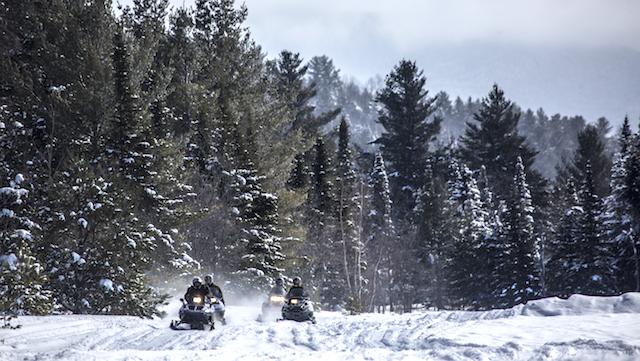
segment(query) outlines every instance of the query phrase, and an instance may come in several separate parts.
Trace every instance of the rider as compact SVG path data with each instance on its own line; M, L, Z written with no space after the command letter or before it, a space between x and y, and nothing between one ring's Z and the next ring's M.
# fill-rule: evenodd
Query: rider
M199 295L203 297L209 293L209 290L202 283L201 277L195 277L192 281L192 285L188 288L186 294L185 292L184 299L189 303L193 303L193 297Z
M288 300L292 298L308 298L308 294L305 292L303 287L302 286L301 278L296 276L293 280L293 285L289 290L286 296L287 301Z
M213 279L212 275L205 275L204 279L205 281L205 285L208 289L208 293L213 297L219 299L221 303L226 304L224 300L223 294L221 288L217 285L213 283Z
M222 303L223 307L225 303L222 292L220 287L213 283L213 279L212 275L205 275L205 286L208 290L209 297L215 297ZM224 306L222 309L216 311L216 312L220 318L223 325L226 324L225 313Z
M275 286L270 290L269 295L270 296L284 296L288 293L284 287L284 282L282 278L277 278L275 282Z

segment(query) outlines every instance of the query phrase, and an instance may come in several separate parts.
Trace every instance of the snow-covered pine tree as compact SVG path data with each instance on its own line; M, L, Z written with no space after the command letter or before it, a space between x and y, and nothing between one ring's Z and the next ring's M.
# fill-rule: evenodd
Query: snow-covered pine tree
M392 249L395 238L395 231L391 216L392 206L388 177L383 156L379 152L375 158L374 164L370 176L370 204L366 224L367 231L366 246L371 266L369 270L371 299L368 306L369 311L383 310L389 302L390 272L390 264L389 253Z
M356 308L361 309L362 275L362 260L364 250L358 239L355 216L359 213L358 195L356 189L357 178L352 159L349 126L344 116L339 124L336 175L335 184L336 202L337 212L336 210L337 232L336 241L340 243L342 250L343 278L344 276L347 291L352 303L361 304Z
M511 187L512 193L506 204L505 214L503 215L504 229L501 242L506 246L501 254L496 255L500 263L495 270L497 275L498 285L495 289L498 293L498 306L507 307L526 302L538 296L540 283L539 272L535 259L536 241L534 230L534 208L532 204L530 191L526 179L525 167L522 158L518 157L515 166L515 174Z
M601 221L602 211L602 204L596 193L594 179L589 161L587 161L583 171L584 177L578 194L579 204L581 211L578 230L576 235L578 252L576 252L577 258L573 266L577 268L576 273L577 278L575 286L575 293L591 295L612 295L615 291L614 266L611 254L613 247L603 233L604 229Z
M48 314L52 308L52 298L50 292L46 290L47 279L44 266L35 256L34 251L40 246L41 240L40 227L29 218L28 198L30 185L24 175L19 172L20 168L26 170L19 160L23 159L23 152L27 144L23 138L27 137L28 133L21 122L17 119L12 119L7 107L3 103L0 107L0 309L9 314Z
M582 214L582 210L579 205L578 194L573 180L569 179L565 185L557 186L554 192L555 206L557 211L554 214L558 220L555 224L553 235L550 240L548 247L549 257L546 266L546 277L547 295L551 296L568 297L575 292L576 287L578 283L577 273L578 269L578 254L581 250L578 243L579 223Z
M628 193L627 170L626 166L633 148L633 134L630 128L629 121L626 116L620 131L619 150L614 156L610 182L611 194L604 200L605 212L603 219L609 241L613 246L616 269L617 288L618 292L640 291L640 229L634 221L634 213L631 205L626 197Z
M252 133L247 133L240 145L239 168L230 172L231 179L230 191L233 196L231 203L233 212L240 230L237 246L240 247L241 257L237 274L241 278L242 288L265 292L284 271L280 266L285 257L281 252L281 231L278 225L278 196L264 191L263 184L265 177L259 174L254 165L252 159L255 155L252 151Z
M486 221L486 211L483 207L480 191L471 171L464 164L460 164L454 160L451 165L452 171L448 187L450 196L447 202L447 208L449 212L449 217L455 218L458 227L456 234L452 237L453 243L450 250L448 267L449 289L449 294L452 304L461 307L469 307L480 308L480 299L484 299L483 295L491 273L487 268L485 237L488 232Z

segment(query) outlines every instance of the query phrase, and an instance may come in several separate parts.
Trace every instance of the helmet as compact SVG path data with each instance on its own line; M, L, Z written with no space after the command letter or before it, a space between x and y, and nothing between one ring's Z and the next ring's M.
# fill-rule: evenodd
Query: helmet
M208 284L213 282L213 278L212 275L208 274L204 276L204 282Z
M202 281L200 277L194 277L192 281L192 284L195 286L200 286L202 283Z
M282 278L278 278L275 280L275 284L278 286L283 286L284 281L283 280Z
M301 278L299 277L295 277L293 280L293 285L296 286L301 286Z

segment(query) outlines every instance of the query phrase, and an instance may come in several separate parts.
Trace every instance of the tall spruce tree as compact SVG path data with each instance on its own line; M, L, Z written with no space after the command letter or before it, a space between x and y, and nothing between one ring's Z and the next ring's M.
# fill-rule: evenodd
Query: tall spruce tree
M594 177L591 171L591 166L588 160L583 171L584 176L579 193L579 202L581 213L577 235L577 241L580 251L577 255L576 265L577 269L577 282L575 292L590 295L609 295L615 291L614 266L611 256L611 245L603 234L602 215L602 204L596 193Z
M310 284L317 289L322 303L326 305L339 305L343 303L345 281L342 275L342 269L341 262L334 257L335 254L341 254L341 250L338 246L336 227L336 202L332 163L324 141L322 137L318 137L313 150L314 160L310 167L311 177L306 206L306 251L312 262L308 275Z
M342 118L339 128L338 148L336 156L337 160L335 186L337 210L336 214L338 236L336 240L341 244L342 250L343 275L349 297L360 304L361 300L356 296L361 295L360 283L361 265L359 261L362 257L363 250L358 240L355 218L358 212L358 195L355 188L357 179L352 159L349 129L346 119Z
M462 146L460 150L463 159L472 170L477 170L485 166L488 182L491 186L497 199L502 200L507 200L512 186L512 180L516 172L517 157L521 158L527 172L527 178L534 189L534 203L538 201L535 197L544 184L538 185L542 180L541 176L536 172L532 168L536 152L527 145L525 137L519 135L517 130L520 114L512 102L506 99L504 91L494 84L491 91L486 98L482 99L481 107L474 115L474 122L468 122L465 132L461 139Z
M384 128L382 135L375 141L389 165L391 194L394 205L395 219L404 221L411 219L415 203L415 193L422 187L429 144L439 132L441 119L430 119L435 110L434 106L435 98L428 98L428 92L425 88L426 80L422 70L418 69L416 63L403 59L386 78L384 88L378 92L376 100L382 107L380 111L378 121Z
M369 198L370 210L367 215L367 229L366 248L369 252L369 257L371 265L370 272L370 291L371 299L367 308L371 311L375 311L376 307L383 310L389 302L390 272L390 263L389 254L396 236L391 214L392 210L389 181L383 156L377 153L369 179L371 189Z
M525 303L539 295L540 278L535 256L536 250L534 228L534 208L532 204L530 191L526 179L525 165L521 157L517 157L515 167L516 173L511 186L511 195L507 202L503 220L505 225L502 237L505 248L503 253L498 255L498 260L502 263L495 269L498 273L499 286L494 290L498 292L498 305L503 306L511 306L521 303Z
M567 297L574 293L575 288L578 284L577 272L578 256L580 249L578 239L579 225L582 210L579 206L578 194L573 180L569 179L565 185L556 188L554 192L556 202L555 206L557 210L554 214L558 220L555 225L554 232L548 245L548 251L550 254L546 267L546 278L545 283L547 287L547 295L551 295L563 297Z
M610 183L611 193L605 200L605 212L603 219L609 241L614 247L616 270L617 287L620 292L636 291L640 290L640 231L634 218L635 214L627 197L628 193L628 179L627 174L628 170L626 166L633 148L633 134L630 128L628 118L625 118L620 132L619 143L619 150L614 157Z

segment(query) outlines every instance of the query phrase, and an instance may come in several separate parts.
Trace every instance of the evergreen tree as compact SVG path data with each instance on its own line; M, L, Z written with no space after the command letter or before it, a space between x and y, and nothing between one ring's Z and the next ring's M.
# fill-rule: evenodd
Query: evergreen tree
M477 170L484 166L486 170L488 181L492 186L496 198L500 200L507 200L512 186L511 181L516 173L514 166L517 162L517 158L520 156L527 171L527 177L534 188L534 198L538 193L537 189L544 186L538 184L542 178L531 168L533 164L536 153L526 144L526 140L523 136L519 135L517 130L520 114L514 107L513 103L505 98L504 92L495 84L487 97L482 100L481 108L474 115L475 122L467 122L467 127L461 141L461 154L463 159L472 170ZM538 203L540 199L534 199L534 202Z
M429 120L435 109L434 104L435 98L428 98L428 92L425 88L426 79L414 62L402 60L385 79L385 86L377 95L376 100L382 107L377 121L384 127L384 133L374 142L380 145L380 150L389 164L391 179L391 198L394 204L395 219L402 220L412 219L412 213L415 206L415 193L422 187L426 161L428 146L440 129L440 119Z
M322 303L328 305L337 305L342 304L344 293L344 279L341 275L341 262L337 261L333 255L340 254L341 250L336 239L336 203L331 162L323 138L318 136L314 148L314 160L311 166L311 176L306 205L306 248L312 263L308 275L309 283L318 289Z
M447 227L453 219L447 217L446 203L448 196L445 181L442 177L435 174L432 167L433 161L429 159L425 172L425 183L418 193L416 206L417 234L420 249L419 258L428 273L423 281L429 285L427 297L432 300L433 304L440 309L444 308L447 288L445 277L445 266L449 252L450 239Z
M367 217L367 230L366 247L369 251L372 266L370 270L371 288L370 292L371 296L371 300L369 306L369 310L374 311L376 307L383 307L388 304L390 281L390 264L389 253L393 246L393 242L395 238L395 230L391 216L392 208L392 202L390 196L390 186L384 161L381 154L377 154L374 163L370 176L370 201L371 205Z
M266 192L261 188L265 177L259 175L253 166L252 162L248 161L242 169L235 170L232 175L236 179L231 186L234 194L234 210L237 215L237 221L241 228L239 244L243 249L242 259L239 272L244 282L243 286L256 289L262 291L266 291L280 275L284 270L279 267L285 256L281 253L281 231L278 226L277 196Z
M576 293L592 295L604 295L613 294L615 285L613 265L610 253L610 244L603 235L603 227L601 222L602 210L602 203L596 194L594 180L591 170L590 162L586 161L584 175L579 194L579 203L582 213L579 219L579 228L577 233L579 253L576 261L577 275Z
M606 197L609 193L609 174L612 166L610 156L607 152L598 128L592 125L588 125L578 133L578 148L576 149L574 157L571 163L566 165L566 169L560 171L558 176L561 182L568 177L572 177L577 180L581 180L585 178L586 163L589 162L594 182L596 194L599 198Z
M528 185L526 181L526 176L524 163L519 156L516 162L516 173L511 187L512 195L507 202L504 217L504 232L502 236L505 247L503 253L496 255L498 260L501 264L496 268L498 285L495 289L498 293L498 304L502 306L511 306L531 300L539 295L539 276L535 258L535 247L534 220L533 216L534 212Z
M337 241L341 244L342 250L343 276L345 280L347 291L350 297L359 303L362 301L356 296L361 295L361 266L362 253L364 251L358 241L355 217L358 211L358 195L355 188L357 179L352 160L349 129L346 119L342 118L339 128L339 132L337 156L336 181L337 229L338 233Z
M623 292L640 290L640 243L639 230L634 221L634 213L627 197L628 191L627 163L633 146L632 142L633 138L628 119L626 117L620 130L619 146L620 150L614 157L610 183L611 193L605 200L605 212L603 219L609 241L614 247L615 262L617 271L616 275L618 291Z
M557 187L555 193L557 201L556 205L557 209L555 213L558 218L549 246L550 256L546 266L546 282L548 295L553 295L563 297L567 297L573 294L578 282L577 272L578 257L580 250L578 236L580 226L579 222L582 215L582 210L579 206L578 195L572 180L570 180L562 187Z
M308 65L308 72L310 83L315 85L316 93L313 99L315 113L320 114L334 111L338 106L342 99L342 83L339 72L336 68L331 59L325 55L312 57Z

